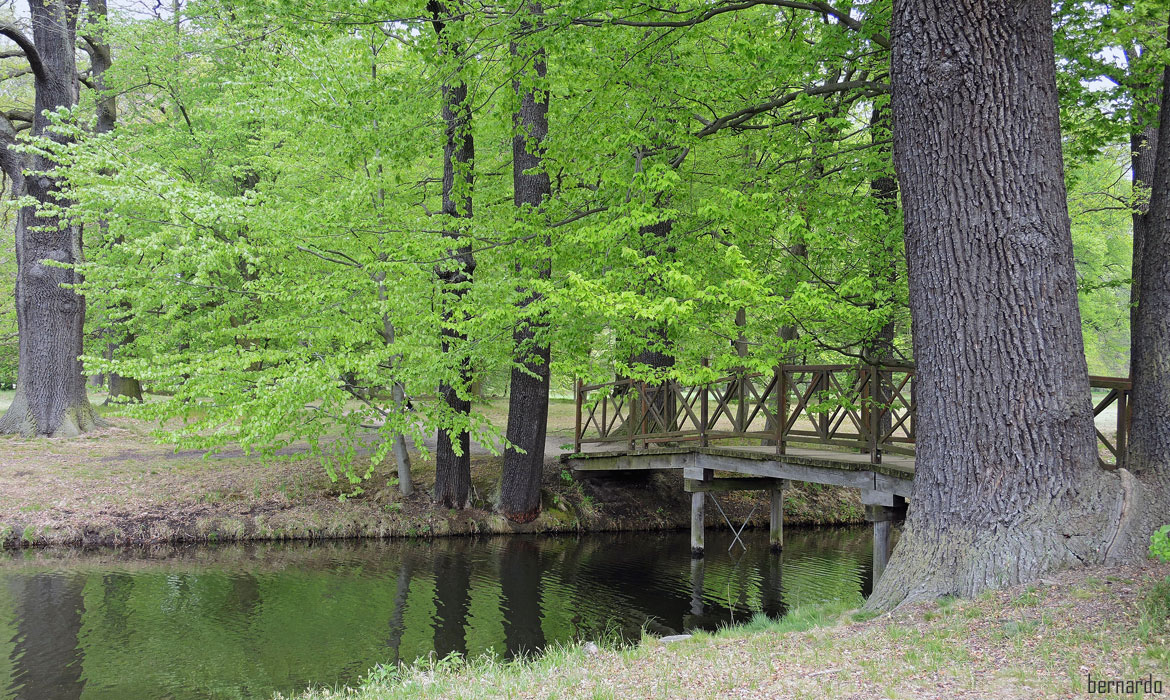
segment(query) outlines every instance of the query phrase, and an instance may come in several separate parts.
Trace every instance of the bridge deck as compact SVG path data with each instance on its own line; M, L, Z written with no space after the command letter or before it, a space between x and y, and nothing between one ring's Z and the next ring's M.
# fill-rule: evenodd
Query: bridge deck
M809 482L859 488L871 503L885 505L892 502L893 496L909 497L914 471L914 458L907 456L885 456L881 464L871 464L870 455L831 450L786 446L785 454L777 455L775 446L688 446L684 447L661 447L636 450L589 449L562 457L567 465L580 472L683 469L689 479L718 479L717 473Z

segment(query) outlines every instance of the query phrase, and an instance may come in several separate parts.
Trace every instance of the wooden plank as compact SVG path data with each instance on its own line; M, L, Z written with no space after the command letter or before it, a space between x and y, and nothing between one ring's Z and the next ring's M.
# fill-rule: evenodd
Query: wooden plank
M872 489L861 489L861 498L863 505L894 507L895 494L889 491L883 491Z
M856 465L842 465L851 469L816 466L788 463L786 456L782 462L775 458L768 460L748 460L719 455L698 454L696 464L702 467L757 476L859 488L873 488L874 480L872 472L856 469Z
M700 492L721 492L743 490L761 490L770 491L779 487L778 479L763 478L737 477L739 478L718 478L707 481L691 478L685 478L684 490L691 493Z
M889 492L907 499L911 497L913 489L913 482L910 478L892 477L888 475L880 473L874 473L875 484L874 487L877 491Z

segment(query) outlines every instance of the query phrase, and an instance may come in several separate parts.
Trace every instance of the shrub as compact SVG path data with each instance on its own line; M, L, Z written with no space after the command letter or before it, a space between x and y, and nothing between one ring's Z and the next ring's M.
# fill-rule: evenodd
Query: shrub
M1164 525L1151 536L1151 542L1149 551L1152 556L1163 562L1170 562L1170 525Z

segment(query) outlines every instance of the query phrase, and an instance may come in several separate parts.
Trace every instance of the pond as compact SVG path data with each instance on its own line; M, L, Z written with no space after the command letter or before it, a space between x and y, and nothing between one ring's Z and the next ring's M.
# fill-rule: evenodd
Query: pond
M21 699L268 698L276 691L294 692L310 685L354 684L376 663L407 662L430 655L495 653L505 657L536 651L548 644L576 639L637 638L643 628L657 635L743 622L759 611L775 617L791 605L857 597L870 592L870 528L789 530L782 555L769 554L765 532L745 532L746 551L737 545L729 554L730 532L708 531L708 557L692 562L687 533L592 534L575 537L530 537L172 547L152 550L38 551L7 553L0 570L0 697Z

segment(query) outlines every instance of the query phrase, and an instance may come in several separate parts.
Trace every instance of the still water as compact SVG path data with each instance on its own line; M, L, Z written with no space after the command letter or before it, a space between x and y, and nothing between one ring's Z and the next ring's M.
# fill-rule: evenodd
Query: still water
M355 682L373 665L455 652L470 655L492 652L508 658L559 641L618 636L636 639L644 628L657 635L744 621L757 611L780 616L789 605L853 598L869 593L871 540L868 528L789 530L783 555L769 554L765 533L744 533L748 548L727 552L731 533L709 530L707 559L692 562L686 533L451 539L420 542L273 544L88 552L15 552L0 559L0 698L45 699L270 698L274 691Z

